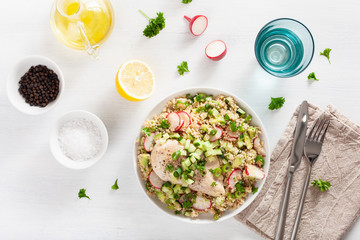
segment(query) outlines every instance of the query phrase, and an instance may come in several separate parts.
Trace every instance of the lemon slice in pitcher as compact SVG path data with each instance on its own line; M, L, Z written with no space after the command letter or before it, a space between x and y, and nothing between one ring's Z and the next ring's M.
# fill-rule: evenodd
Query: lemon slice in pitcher
M123 64L119 69L116 78L116 86L117 90L121 96L130 101L141 101L146 99L150 97L153 93L155 89L155 78L153 73L147 64L139 60L130 60Z

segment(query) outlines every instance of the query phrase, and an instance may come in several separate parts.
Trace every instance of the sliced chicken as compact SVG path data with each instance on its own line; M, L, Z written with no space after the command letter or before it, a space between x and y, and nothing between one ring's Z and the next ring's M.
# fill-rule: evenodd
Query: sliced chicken
M183 150L184 146L180 144L177 140L167 140L163 145L158 143L156 143L151 153L150 161L154 171L161 179L165 181L169 181L174 184L180 184L182 183L180 179L176 179L173 175L173 173L168 172L170 171L165 171L165 167L169 164L173 165L175 170L178 166L182 165L180 163L183 159L185 157L181 156L176 160L174 161L172 158L172 154L177 151L179 150Z
M195 191L200 191L211 196L212 196L216 197L221 195L225 195L225 190L223 184L223 177L221 176L217 178L215 178L211 172L210 173L209 169L215 169L220 167L219 161L217 158L211 162L209 160L205 165L206 173L203 177L202 174L198 171L196 171L196 173L193 179L195 182L191 185L189 185L189 188ZM216 186L212 186L212 182L216 182Z

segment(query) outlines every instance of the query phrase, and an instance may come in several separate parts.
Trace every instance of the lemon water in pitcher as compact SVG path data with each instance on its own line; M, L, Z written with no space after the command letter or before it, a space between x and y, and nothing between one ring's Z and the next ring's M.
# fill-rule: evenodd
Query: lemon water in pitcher
M79 50L85 50L92 56L97 59L98 57L99 46L106 40L111 33L114 23L114 15L112 6L109 0L54 0L50 18L52 29L57 38L67 46Z

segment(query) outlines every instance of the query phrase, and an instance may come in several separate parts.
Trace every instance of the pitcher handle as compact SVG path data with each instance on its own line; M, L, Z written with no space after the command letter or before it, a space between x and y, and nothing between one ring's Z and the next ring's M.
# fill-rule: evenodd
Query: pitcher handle
M97 44L91 45L91 44L85 32L84 25L81 21L77 21L77 26L78 28L83 42L86 50L88 54L96 60L98 60L99 56L99 47L101 47Z

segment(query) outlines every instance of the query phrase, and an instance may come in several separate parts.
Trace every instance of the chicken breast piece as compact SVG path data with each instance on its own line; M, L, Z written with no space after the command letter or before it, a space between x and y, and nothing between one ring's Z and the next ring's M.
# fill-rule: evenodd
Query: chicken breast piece
M177 151L179 150L183 150L184 146L180 144L177 140L167 140L163 145L159 143L156 143L151 153L150 161L154 171L161 179L165 181L169 181L174 184L180 184L183 182L179 179L176 179L173 175L173 173L168 172L170 171L165 171L165 167L169 164L173 165L175 170L179 165L180 167L181 163L184 157L180 156L175 162L172 158L172 154Z
M223 177L221 176L217 178L215 178L211 172L208 170L211 169L220 168L219 160L216 158L217 159L211 162L209 160L205 165L206 173L204 176L198 171L196 171L195 175L193 180L195 181L193 184L189 185L189 188L195 191L200 191L211 196L217 197L221 195L225 195L225 190L223 184ZM212 182L216 182L216 186L212 186Z

